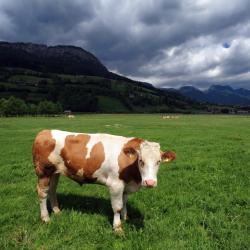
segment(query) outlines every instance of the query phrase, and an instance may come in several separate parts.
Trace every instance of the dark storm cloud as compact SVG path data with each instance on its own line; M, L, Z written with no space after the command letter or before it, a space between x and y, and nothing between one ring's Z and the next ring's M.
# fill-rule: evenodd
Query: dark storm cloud
M204 88L208 85L216 83L238 85L250 88L250 17L249 13L250 5L250 0L220 0L216 1L202 0L174 0L170 1L136 0L132 1L100 0L92 1L88 0L57 0L53 1L47 0L22 1L0 0L0 39L10 41L25 41L52 44L71 44L80 46L96 54L104 63L110 69L131 77L152 83L158 86L168 86L177 87L187 83Z
M47 43L60 42L61 39L71 42L74 40L74 35L75 29L79 23L89 20L93 15L92 5L83 1L63 1L57 0L49 1L51 0L31 1L27 0L13 1L0 1L0 15L5 16L8 21L7 27L0 27L0 31L4 30L6 31L0 34L2 40L19 41L25 41ZM69 33L71 37L67 37Z

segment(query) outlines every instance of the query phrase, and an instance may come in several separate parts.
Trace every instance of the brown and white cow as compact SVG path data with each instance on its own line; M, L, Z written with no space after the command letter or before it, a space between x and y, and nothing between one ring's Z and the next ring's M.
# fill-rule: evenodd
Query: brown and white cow
M49 222L49 215L46 204L48 196L53 210L56 213L60 212L58 205L56 194L56 188L60 174L67 176L72 179L81 184L94 182L106 185L110 189L111 202L114 213L113 228L118 232L122 231L120 216L121 215L123 219L127 219L127 212L126 205L128 194L135 192L142 186L149 187L155 187L157 184L157 174L159 166L162 161L171 161L175 159L175 153L171 152L162 152L158 143L148 141L138 138L130 138L106 134L93 134L75 133L56 130L43 130L36 137L33 146L33 158L35 169L38 179L37 190L40 202L41 218L44 222Z

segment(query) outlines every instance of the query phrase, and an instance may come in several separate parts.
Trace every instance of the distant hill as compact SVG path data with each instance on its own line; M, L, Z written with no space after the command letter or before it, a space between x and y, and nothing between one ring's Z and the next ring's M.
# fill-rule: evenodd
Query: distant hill
M69 109L76 112L195 112L198 110L203 110L204 106L178 93L159 90L148 83L138 82L108 71L106 67L92 54L81 48L73 46L50 46L28 43L16 43L0 42L0 98L6 98L13 96L23 99L27 102L36 104L41 101L46 100L61 103L64 109Z
M185 86L178 89L177 92L194 100L201 102L206 102L215 104L226 105L238 105L243 106L250 105L250 90L244 89L243 88L235 89L229 86L216 85L212 85L206 90L202 91L192 86Z

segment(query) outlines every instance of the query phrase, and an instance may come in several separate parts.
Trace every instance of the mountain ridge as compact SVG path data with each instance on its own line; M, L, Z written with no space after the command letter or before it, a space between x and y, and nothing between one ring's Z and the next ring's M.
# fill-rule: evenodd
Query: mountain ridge
M126 77L109 71L95 55L80 47L71 45L55 45L51 46L44 44L28 43L20 42L12 43L4 41L0 41L0 67L6 66L17 67L21 66L28 69L43 72L83 75L98 76L116 80L124 80L130 82L136 82L142 85L149 85L154 88L152 84L135 81Z
M250 105L250 90L242 88L239 88L235 89L228 85L211 85L208 89L204 90L203 91L199 89L192 86L183 86L180 88L175 90L177 91L177 92L182 94L196 101L222 105L240 105L238 106Z
M0 62L0 66L8 66L17 67L21 65L26 68L43 72L59 73L72 74L84 74L93 75L93 68L95 71L95 75L98 74L98 76L108 76L108 71L94 55L79 47L64 45L48 46L43 44L27 43L12 43L1 41L0 44L0 51L1 55ZM71 68L68 63L69 62L71 63ZM81 65L84 63L88 63L89 64Z

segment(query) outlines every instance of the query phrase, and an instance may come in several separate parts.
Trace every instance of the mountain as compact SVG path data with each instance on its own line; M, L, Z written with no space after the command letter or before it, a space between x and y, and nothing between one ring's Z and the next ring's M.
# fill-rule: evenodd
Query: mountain
M43 72L70 74L92 75L103 76L108 76L109 72L100 62L95 56L79 47L69 46L50 46L28 43L16 43L0 42L0 66L9 67L20 67L38 71Z
M238 88L240 89L235 89L235 92L242 96L249 97L250 95L250 90L249 90L242 88Z
M163 91L154 87L150 83L139 82L111 72L103 65L97 57L85 50L81 48L73 46L51 46L28 43L16 43L0 42L0 98L6 98L13 96L20 98L29 103L36 104L44 100L61 103L64 109L69 109L76 112L192 112L195 110L203 110L204 106L183 96L183 95L169 91Z
M205 93L204 93L200 90L194 87L190 86L184 86L179 89L179 92L185 96L190 97L192 99L197 100L201 102L205 102L207 101Z
M201 102L206 102L215 104L226 105L238 105L243 106L250 105L250 90L244 89L243 88L235 89L229 86L216 85L212 85L206 90L202 91L192 86L185 86L178 89L177 91L185 96L186 96L194 100Z
M53 73L63 74L84 75L105 77L110 79L127 81L130 82L135 82L130 79L108 71L106 67L95 56L89 52L79 47L73 46L64 45L50 46L38 44L30 43L12 43L0 41L0 67L16 67L23 68L46 73L46 72ZM152 85L147 83L140 83L143 84Z

